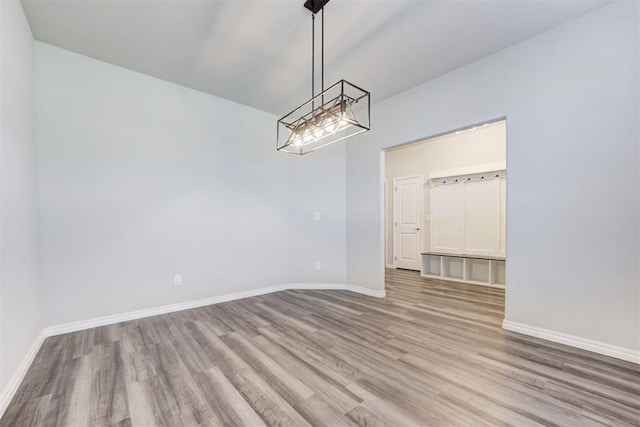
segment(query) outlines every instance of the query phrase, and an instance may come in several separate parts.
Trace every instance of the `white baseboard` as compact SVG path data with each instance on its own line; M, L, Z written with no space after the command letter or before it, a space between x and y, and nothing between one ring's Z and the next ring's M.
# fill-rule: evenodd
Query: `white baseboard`
M395 265L391 264L387 264L386 267L387 268L391 269L395 269L396 268Z
M387 295L385 290L374 290L354 285L344 284L310 283L293 283L286 285L291 290L297 290L295 289L304 290L345 290L378 298L383 298Z
M9 381L0 394L0 419L17 391L34 359L46 337L42 331L36 338L29 349L27 353Z
M282 290L345 290L347 285L340 283L289 283L282 285L285 288Z
M344 289L349 291L366 295L378 298L382 298L386 297L386 292L384 289L380 290L374 290L354 285L347 284Z
M581 349L608 356L638 364L640 364L640 351L612 345L605 343L563 333L514 322L505 319L502 325L503 329L539 338L558 343Z

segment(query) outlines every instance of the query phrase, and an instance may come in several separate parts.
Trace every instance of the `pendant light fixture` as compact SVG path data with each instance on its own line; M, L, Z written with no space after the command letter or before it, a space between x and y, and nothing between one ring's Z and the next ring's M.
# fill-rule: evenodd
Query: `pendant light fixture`
M277 121L277 150L302 155L369 130L370 126L370 93L363 89L343 79L326 89L324 85L324 7L330 0L307 0L303 5L312 13L312 98ZM321 82L322 90L319 94L315 95L315 15L321 11Z

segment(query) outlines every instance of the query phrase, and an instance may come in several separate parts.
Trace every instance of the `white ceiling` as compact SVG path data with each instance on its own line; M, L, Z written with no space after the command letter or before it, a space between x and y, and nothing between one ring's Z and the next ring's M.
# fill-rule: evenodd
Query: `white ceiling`
M21 0L34 36L38 40L107 62L280 115L284 114L311 97L311 16L301 0ZM325 86L343 78L371 91L374 103L558 25L605 4L606 0L333 0L325 7Z

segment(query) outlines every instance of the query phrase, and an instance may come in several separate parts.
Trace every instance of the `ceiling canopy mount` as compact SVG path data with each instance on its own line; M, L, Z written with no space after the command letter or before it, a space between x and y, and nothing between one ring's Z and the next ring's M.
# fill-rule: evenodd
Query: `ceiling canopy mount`
M330 1L328 0L306 0L304 4L304 7L311 11L313 14L317 14L319 11L323 9L325 5Z

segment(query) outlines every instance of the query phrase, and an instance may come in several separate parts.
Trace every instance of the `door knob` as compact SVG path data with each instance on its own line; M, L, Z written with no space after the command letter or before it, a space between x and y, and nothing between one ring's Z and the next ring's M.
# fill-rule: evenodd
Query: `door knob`
M421 229L419 228L414 228L415 231L419 231Z

